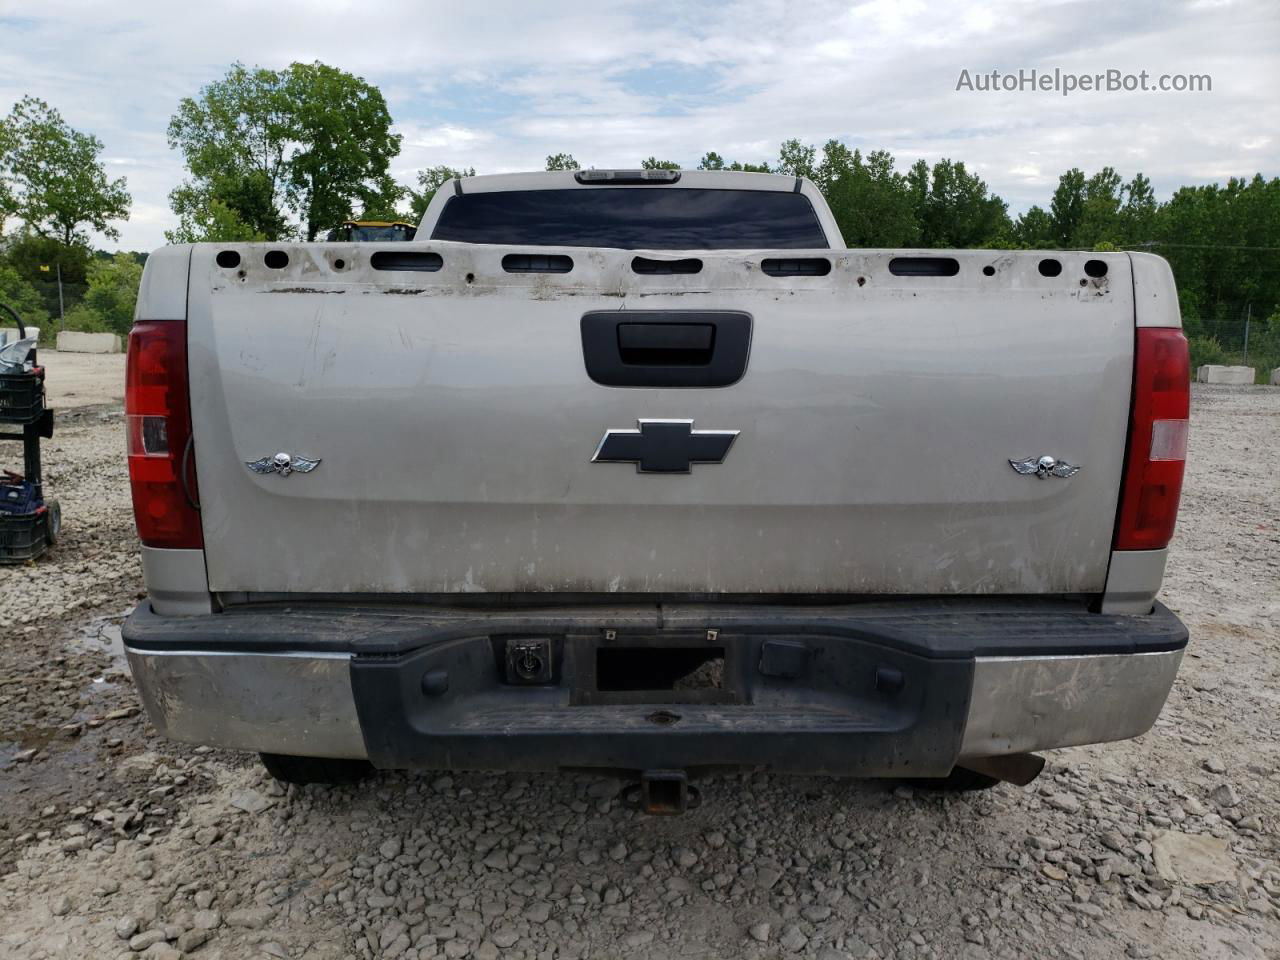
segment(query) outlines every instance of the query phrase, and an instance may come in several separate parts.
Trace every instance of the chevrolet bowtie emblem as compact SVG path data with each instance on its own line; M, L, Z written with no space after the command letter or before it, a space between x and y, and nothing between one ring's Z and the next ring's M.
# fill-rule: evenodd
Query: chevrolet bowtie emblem
M592 462L635 463L638 473L689 473L693 463L722 463L739 432L735 430L693 430L693 420L641 420L637 429L608 429L592 458Z

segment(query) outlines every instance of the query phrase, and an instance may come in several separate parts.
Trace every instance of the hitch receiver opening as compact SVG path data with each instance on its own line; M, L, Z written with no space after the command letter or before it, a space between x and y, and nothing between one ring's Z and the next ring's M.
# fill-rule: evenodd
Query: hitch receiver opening
M643 772L639 783L630 785L623 791L622 799L627 805L652 815L676 815L684 813L689 807L698 805L700 801L699 791L689 785L687 775L684 770L649 770Z

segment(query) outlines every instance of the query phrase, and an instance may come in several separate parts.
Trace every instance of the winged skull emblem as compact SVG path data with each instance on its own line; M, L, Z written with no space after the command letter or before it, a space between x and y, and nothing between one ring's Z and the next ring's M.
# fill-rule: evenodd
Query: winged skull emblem
M1080 467L1050 456L1029 457L1023 460L1009 460L1010 466L1018 473L1022 475L1036 475L1040 480L1052 476L1062 478L1070 477L1080 471Z
M271 457L265 457L255 461L246 461L246 466L254 473L263 475L275 473L286 477L292 473L309 473L320 463L320 459L311 459L299 456L293 456L283 451Z

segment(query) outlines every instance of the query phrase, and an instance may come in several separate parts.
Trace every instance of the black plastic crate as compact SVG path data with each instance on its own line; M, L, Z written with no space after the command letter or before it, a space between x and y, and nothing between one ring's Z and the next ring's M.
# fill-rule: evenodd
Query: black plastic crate
M37 368L29 373L9 374L0 374L0 422L27 424L39 419L44 409L44 393L43 389L44 373L43 368Z
M0 514L0 564L16 564L38 559L49 547L49 510L42 506L36 513L13 515Z

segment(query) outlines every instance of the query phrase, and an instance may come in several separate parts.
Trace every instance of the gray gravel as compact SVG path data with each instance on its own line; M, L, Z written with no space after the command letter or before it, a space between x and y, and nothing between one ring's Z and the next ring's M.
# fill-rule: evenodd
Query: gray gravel
M285 788L240 756L166 745L135 715L46 742L21 765L0 750L0 792L11 827L12 870L0 879L0 957L295 958L794 958L1274 958L1280 943L1279 729L1275 682L1280 670L1280 490L1262 453L1280 448L1280 389L1197 387L1189 483L1164 599L1187 618L1194 639L1168 707L1150 734L1128 743L1056 751L1036 784L955 797L879 784L746 774L703 782L703 805L682 818L643 818L617 803L618 783L580 775L383 774L354 788ZM82 659L100 670L105 651L69 639L112 626L136 589L136 560L117 523L76 496L67 523L102 532L97 555L115 568L60 550L48 584L28 571L0 571L0 645L9 668L41 674L51 644L59 644L71 672L37 688L39 698L77 694ZM61 432L65 489L102 492L102 503L123 507L118 421L110 418ZM84 791L68 782L66 796L40 794L64 770L92 771ZM33 597L60 611L24 634L21 617ZM10 692L11 712L28 701Z

